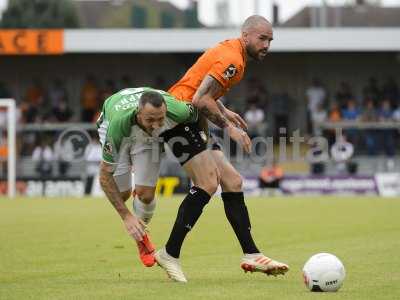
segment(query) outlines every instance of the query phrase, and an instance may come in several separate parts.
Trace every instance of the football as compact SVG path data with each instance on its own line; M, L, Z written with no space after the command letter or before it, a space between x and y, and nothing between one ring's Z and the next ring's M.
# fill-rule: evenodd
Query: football
M312 256L305 264L303 268L303 276L304 282L306 286L310 291L317 292L335 292L339 290L342 285L345 278L345 270L344 266L340 260L334 255L327 253L320 253Z

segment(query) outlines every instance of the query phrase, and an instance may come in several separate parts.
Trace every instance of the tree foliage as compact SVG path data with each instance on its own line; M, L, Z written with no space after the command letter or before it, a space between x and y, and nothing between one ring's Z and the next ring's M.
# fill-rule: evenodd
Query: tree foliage
M75 5L72 0L10 0L7 8L4 12L0 24L1 28L75 28L79 27L79 19Z

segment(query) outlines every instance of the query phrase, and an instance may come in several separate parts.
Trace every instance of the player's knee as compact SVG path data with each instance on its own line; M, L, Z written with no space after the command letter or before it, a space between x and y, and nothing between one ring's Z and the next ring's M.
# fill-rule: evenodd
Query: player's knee
M128 199L129 199L131 194L131 190L126 190L128 191L120 192L121 197L125 203Z
M144 188L140 187L136 187L138 188L135 188L136 195L140 200L142 202L146 204L148 204L153 201L155 194L155 190L153 189Z
M242 176L238 173L236 172L235 176L233 177L232 184L232 189L236 192L238 192L242 190L243 182Z
M232 192L238 192L242 191L243 180L241 176L238 172L232 172L227 178L227 179L224 183L225 191Z
M213 182L207 182L206 184L201 187L204 190L211 196L216 193L218 185Z
M199 182L198 186L204 190L211 196L216 193L219 183L219 179L217 170L215 170L211 172L204 178Z

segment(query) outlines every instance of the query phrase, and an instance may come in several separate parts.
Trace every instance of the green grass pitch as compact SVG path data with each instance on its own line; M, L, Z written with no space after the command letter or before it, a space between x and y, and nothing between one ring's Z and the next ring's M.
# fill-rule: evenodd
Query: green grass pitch
M247 204L251 216L255 240L265 254L289 264L291 269L285 277L269 277L259 273L246 275L239 267L241 250L227 221L219 198L214 198L206 208L201 218L187 238L182 251L181 263L189 282L185 285L170 282L160 267L146 268L139 263L135 244L127 235L120 219L107 200L90 198L78 199L0 199L0 299L210 299L400 299L400 199L348 197L344 198L331 197L291 198L276 197L271 199L249 198ZM301 271L303 265L310 256L319 252L329 252L338 256L346 266L347 276L341 291L335 293L310 293L303 285ZM182 196L174 199L159 199L157 210L150 227L153 242L160 248L167 240Z

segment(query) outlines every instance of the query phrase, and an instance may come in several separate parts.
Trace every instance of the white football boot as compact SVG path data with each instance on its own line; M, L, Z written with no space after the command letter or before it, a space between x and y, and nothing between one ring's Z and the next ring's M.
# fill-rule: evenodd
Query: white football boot
M240 265L242 269L246 272L261 272L270 275L276 276L281 274L283 275L289 270L289 266L285 264L271 259L265 256L261 253L257 253L255 254L245 254L242 259Z
M179 259L173 257L166 252L165 248L162 248L155 253L155 259L160 267L162 267L166 272L169 278L171 278L173 281L185 283L187 282L187 280L183 272L179 263Z

